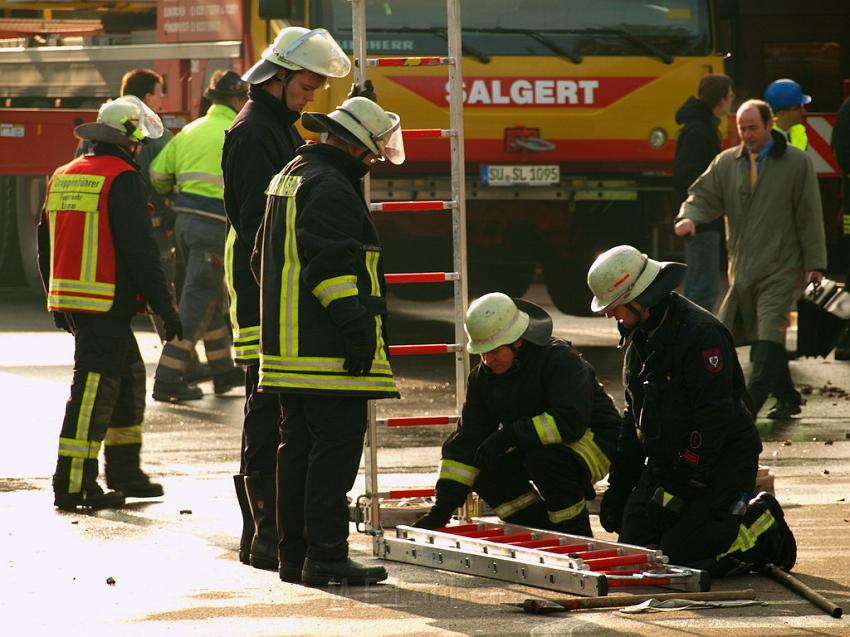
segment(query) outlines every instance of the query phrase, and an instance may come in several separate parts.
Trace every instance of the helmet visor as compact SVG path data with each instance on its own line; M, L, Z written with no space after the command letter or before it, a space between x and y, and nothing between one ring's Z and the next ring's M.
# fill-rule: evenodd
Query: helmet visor
M373 135L374 140L381 151L384 158L394 164L399 165L405 161L405 155L402 132L400 126L400 119L398 115L391 112L386 112L394 122L389 129L378 135Z
M311 30L294 41L282 50L275 50L268 60L274 62L288 63L326 77L344 77L350 72L351 62L343 51L327 30L319 28Z
M161 120L158 115L151 110L143 101L136 96L132 95L126 95L117 99L129 102L134 104L138 107L140 115L138 121L133 121L129 122L137 129L130 136L134 138L138 141L143 141L149 139L156 139L161 137L164 131L164 127Z

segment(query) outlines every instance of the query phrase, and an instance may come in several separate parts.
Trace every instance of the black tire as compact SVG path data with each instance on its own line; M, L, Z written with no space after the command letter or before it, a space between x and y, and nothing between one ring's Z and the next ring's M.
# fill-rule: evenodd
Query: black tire
M513 262L507 262L491 260L469 261L469 298L476 298L491 292L501 292L512 297L522 297L528 289L532 281L536 267L536 263L531 261Z
M577 258L565 259L549 259L543 264L543 269L546 288L553 303L558 310L566 314L578 316L593 316L590 306L592 296L586 282L587 270L592 260L592 255L588 253Z

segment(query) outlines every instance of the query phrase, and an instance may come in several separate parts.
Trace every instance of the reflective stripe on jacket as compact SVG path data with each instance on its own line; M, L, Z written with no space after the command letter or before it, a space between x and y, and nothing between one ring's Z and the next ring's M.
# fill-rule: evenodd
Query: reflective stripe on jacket
M115 296L116 274L116 261L108 210L109 193L116 176L135 169L128 163L111 155L84 155L57 169L48 184L45 207L48 219L50 236L50 275L48 287L47 306L49 311L104 313L111 309Z
M176 190L175 208L196 209L202 212L211 213L224 218L224 186L221 164L222 150L226 131L237 115L233 109L223 104L213 104L204 116L188 124L170 141L154 160L150 168L151 185L162 195Z
M260 388L265 391L342 394L367 398L398 397L386 349L383 323L386 310L381 253L378 236L360 189L360 180L367 170L365 164L326 143L301 147L297 156L269 184L267 212L258 236L261 252L261 323ZM353 323L374 331L375 346L371 369L366 375L349 375L343 366L347 349L345 332Z

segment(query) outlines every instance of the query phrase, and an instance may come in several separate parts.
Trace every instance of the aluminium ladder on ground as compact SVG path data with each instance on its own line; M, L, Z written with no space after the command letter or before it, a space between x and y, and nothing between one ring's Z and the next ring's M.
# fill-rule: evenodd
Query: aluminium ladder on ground
M381 493L378 487L377 428L457 424L465 396L465 385L469 369L469 360L464 350L463 320L467 309L465 184L464 173L462 63L460 20L460 0L447 0L447 27L448 55L421 57L382 57L367 59L365 0L352 0L352 37L355 66L355 82L361 85L367 78L367 67L412 67L443 65L448 66L449 84L450 129L404 129L403 138L444 138L450 140L452 193L450 201L396 201L370 204L371 211L388 213L404 211L433 212L450 211L452 216L453 272L398 273L385 275L386 284L453 282L455 343L449 344L422 344L389 346L390 356L453 353L455 365L456 414L444 416L397 417L376 419L373 401L369 402L369 423L365 444L365 495L358 499L355 513L363 518L365 532L374 534L377 541L382 535L380 516L380 502L405 498L432 496L435 489L395 489ZM364 196L370 201L368 179L364 182ZM390 111L393 105L386 105Z
M536 529L502 522L487 521L473 518L470 523L429 530L403 526L396 527L396 537L383 536L377 544L379 558L391 560L583 596L605 596L614 589L659 588L683 591L705 591L710 589L710 576L706 571L672 565L661 550Z

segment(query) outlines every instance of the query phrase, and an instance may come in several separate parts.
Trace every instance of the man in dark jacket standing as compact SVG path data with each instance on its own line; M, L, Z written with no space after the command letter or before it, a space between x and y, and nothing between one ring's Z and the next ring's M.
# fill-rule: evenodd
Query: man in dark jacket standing
M734 96L731 78L723 74L710 74L703 77L699 84L697 98L689 97L676 113L676 122L682 126L677 141L673 172L672 193L674 214L678 213L681 204L687 197L689 187L704 171L721 149L719 126L722 118L728 116ZM709 311L713 310L720 292L720 249L724 219L720 218L699 226L696 234L685 238L685 256L688 268L684 292L686 297Z
M346 496L357 474L367 423L367 399L398 397L385 343L385 288L380 242L360 185L376 158L402 164L404 157L399 118L365 97L352 97L328 115L307 112L302 119L306 129L323 134L324 143L303 145L294 159L269 183L267 211L257 240L260 256L261 322L260 387L263 392L279 393L283 417L278 462L278 528L280 532L280 577L285 581L301 581L312 586L335 582L362 585L381 581L388 575L383 567L365 567L348 559L348 510Z
M350 61L325 29L308 30L298 26L283 29L258 62L242 78L250 84L247 103L236 117L226 135L222 158L227 234L225 246L225 276L229 293L236 362L246 366L246 397L240 472L234 480L244 522L239 554L240 560L257 568L278 569L275 517L275 472L279 432L280 410L276 396L258 392L260 321L259 288L250 270L250 260L256 235L265 211L267 187L273 176L292 159L303 140L294 125L316 91L325 87L328 77L344 77L350 71Z
M841 189L843 216L843 234L846 247L845 254L850 255L850 98L846 98L841 105L837 113L831 141L831 146L841 172ZM836 360L850 360L850 327L848 327L843 335L836 348L835 355ZM850 287L850 256L847 256L847 275L845 279L845 288Z
M75 335L74 377L60 435L57 468L53 477L54 503L60 509L121 507L125 497L159 497L164 491L141 470L140 463L145 396L145 369L130 323L133 316L148 305L163 318L167 340L182 337L182 326L164 275L148 211L145 184L134 161L142 143L163 133L160 119L134 96L126 96L101 106L96 122L75 127L76 137L93 142L92 151L57 169L48 185L42 219L38 229L40 271L47 295L47 306L58 326ZM105 492L97 482L99 449L105 441L106 484L115 491Z
M444 444L434 507L415 526L432 529L446 526L454 510L463 504L471 488L479 494L505 522L592 537L586 501L595 498L594 484L607 475L620 428L620 418L612 400L596 377L593 369L569 343L552 337L552 319L543 309L525 299L513 299L501 293L490 293L476 300L468 309L464 325L469 339L468 352L481 355L481 361L471 372L460 424Z
M764 491L753 498L761 442L746 400L744 378L729 330L713 315L673 292L685 275L684 264L659 263L631 246L617 246L600 255L588 271L588 284L594 295L591 310L617 319L625 354L623 373L626 403L621 434L607 490L600 507L600 521L607 530L620 533L619 541L643 546L658 545L674 564L706 569L716 576L742 573L770 562L790 571L796 561L796 543L777 500Z

